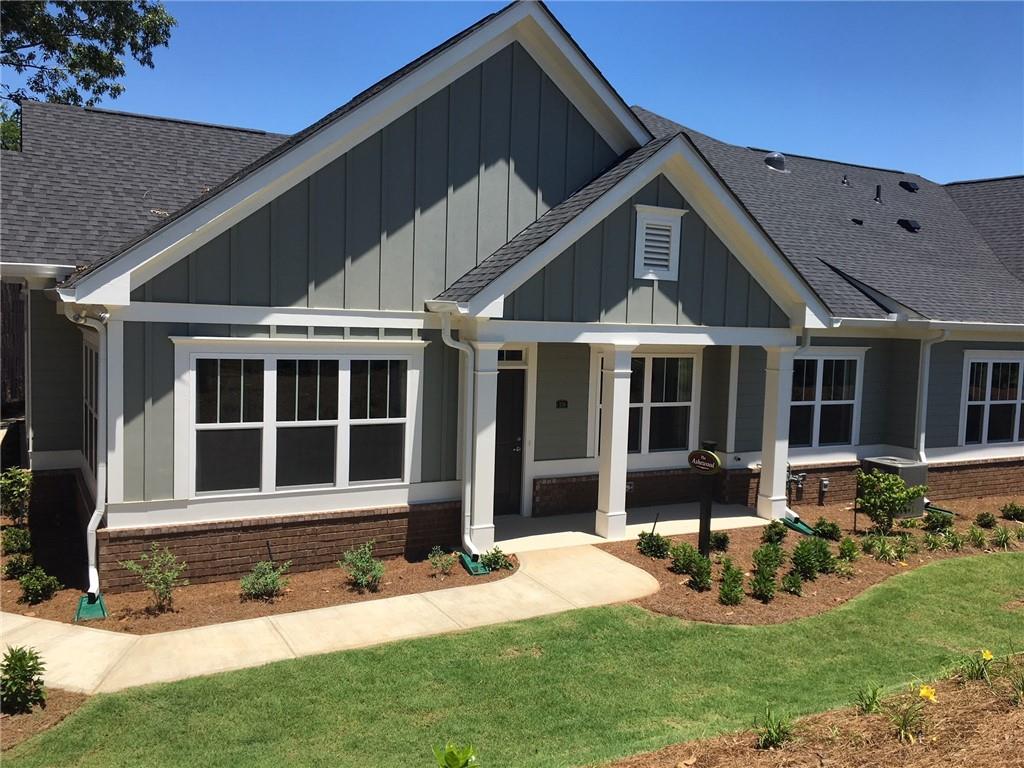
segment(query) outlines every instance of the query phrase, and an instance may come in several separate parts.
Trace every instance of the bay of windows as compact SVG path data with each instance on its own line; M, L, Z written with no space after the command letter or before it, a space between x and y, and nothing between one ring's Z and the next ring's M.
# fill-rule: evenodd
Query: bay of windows
M991 358L982 360L969 356L966 360L966 384L964 417L962 431L962 444L971 445L1024 441L1024 360Z

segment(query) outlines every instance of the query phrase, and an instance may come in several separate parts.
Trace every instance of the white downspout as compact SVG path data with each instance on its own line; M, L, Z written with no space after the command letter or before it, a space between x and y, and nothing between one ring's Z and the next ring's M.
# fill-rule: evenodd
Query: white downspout
M100 593L100 588L97 558L97 530L105 514L107 459L107 340L106 336L108 313L101 313L97 319L73 312L69 305L65 305L65 314L72 322L89 327L96 331L98 336L97 365L97 378L98 406L96 438L96 482L95 507L87 528L88 580L88 593L91 599L95 599Z
M934 344L939 343L947 339L950 331L946 329L939 332L936 337L921 340L921 347L918 376L918 397L916 413L917 439L918 457L921 462L926 462L926 438L927 402L929 394L929 381L931 349Z

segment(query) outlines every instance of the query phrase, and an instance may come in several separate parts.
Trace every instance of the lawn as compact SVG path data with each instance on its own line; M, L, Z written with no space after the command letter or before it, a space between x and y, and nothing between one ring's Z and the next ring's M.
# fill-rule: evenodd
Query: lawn
M752 627L693 624L626 606L591 609L464 633L274 664L266 667L97 697L59 726L4 756L10 768L37 766L354 766L431 766L430 745L451 738L475 743L484 768L577 765L597 762L727 730L747 727L768 700L792 716L847 704L856 689L871 680L893 687L938 674L951 656L961 650L986 647L1001 655L1024 638L1024 554L1010 553L942 561L893 578L829 613L781 625Z

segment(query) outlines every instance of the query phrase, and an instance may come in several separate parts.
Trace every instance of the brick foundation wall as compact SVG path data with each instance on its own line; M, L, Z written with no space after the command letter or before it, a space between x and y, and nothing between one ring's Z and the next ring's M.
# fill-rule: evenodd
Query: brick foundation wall
M651 506L699 500L699 475L689 469L670 469L627 473L626 506ZM595 511L597 502L598 474L535 478L533 493L533 516L537 517Z
M375 541L374 552L379 557L405 556L420 557L435 545L456 546L460 543L460 505L457 501L379 509L361 510L125 529L103 529L98 532L98 555L101 581L105 592L113 593L139 589L138 579L119 566L120 560L135 559L155 542L166 547L189 564L185 574L194 584L238 578L248 572L255 563L272 555L275 561L292 560L291 570L298 572L334 566L345 551L371 539Z
M1010 459L1008 460L986 460L967 463L951 464L930 464L928 474L929 498L935 500L994 495L1012 495L1017 494L1024 498L1024 459Z

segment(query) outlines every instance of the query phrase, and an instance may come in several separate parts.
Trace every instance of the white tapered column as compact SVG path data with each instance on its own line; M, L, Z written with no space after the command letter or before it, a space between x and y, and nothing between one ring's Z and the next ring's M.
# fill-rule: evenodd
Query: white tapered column
M636 345L616 345L603 348L604 355L601 370L603 389L601 412L598 501L595 524L595 532L604 538L616 539L625 537L626 517L626 488L631 357Z
M500 344L472 342L475 352L474 388L474 429L473 433L474 451L472 492L473 496L473 512L470 528L472 541L482 552L494 547L494 524L493 520L497 390L497 357Z
M763 424L761 472L757 502L757 512L759 516L770 520L783 517L787 510L787 490L788 446L793 368L795 347L766 347L767 355Z

